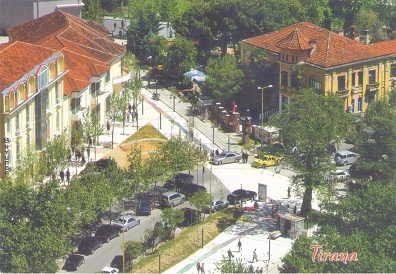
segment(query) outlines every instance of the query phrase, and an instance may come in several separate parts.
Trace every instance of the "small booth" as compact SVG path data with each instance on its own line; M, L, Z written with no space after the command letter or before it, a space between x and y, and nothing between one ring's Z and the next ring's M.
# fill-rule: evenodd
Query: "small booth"
M285 215L279 214L276 216L277 226L281 234L286 235L287 235L293 239L297 239L298 235L304 234L304 218L296 215Z

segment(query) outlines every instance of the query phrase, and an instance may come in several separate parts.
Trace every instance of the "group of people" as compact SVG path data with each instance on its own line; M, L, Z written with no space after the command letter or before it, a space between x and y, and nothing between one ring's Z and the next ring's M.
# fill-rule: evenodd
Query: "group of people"
M63 169L61 170L60 171L59 176L62 183L64 183L66 178L66 182L67 182L69 186L70 182L70 172L69 167L66 171L66 173ZM54 171L51 176L52 180L55 180L56 178L56 174Z
M249 155L247 152L242 152L242 159L243 163L248 163L248 159Z
M199 272L200 274L200 272L204 274L205 272L205 267L203 262L201 263L197 262L196 266L198 274Z

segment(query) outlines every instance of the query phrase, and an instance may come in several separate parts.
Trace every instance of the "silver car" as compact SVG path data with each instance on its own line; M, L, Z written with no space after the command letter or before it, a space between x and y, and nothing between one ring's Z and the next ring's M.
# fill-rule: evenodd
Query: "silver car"
M118 219L115 222L116 225L122 226L122 230L125 231L127 231L135 226L140 224L140 218L135 216L131 216L127 215L128 216L122 216Z
M229 206L229 202L227 200L217 199L219 200L214 200L212 204L212 211L215 212L219 210L221 210L228 207Z
M211 163L219 165L227 163L236 163L240 161L242 157L242 155L234 152L228 151L224 151L219 154L214 156Z

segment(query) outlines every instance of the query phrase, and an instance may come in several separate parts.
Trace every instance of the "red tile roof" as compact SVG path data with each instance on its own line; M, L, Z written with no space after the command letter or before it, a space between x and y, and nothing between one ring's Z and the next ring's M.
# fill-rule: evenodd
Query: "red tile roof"
M0 45L0 92L3 92L7 88L12 87L17 88L18 82L30 73L37 73L33 70L45 61L52 57L58 51L51 49L42 47L19 41L11 42Z
M361 61L384 56L396 53L396 40L386 41L367 45L335 33L308 22L300 22L280 30L259 36L243 40L244 43L250 45L265 49L272 52L279 54L281 50L280 46L284 47L289 36L290 46L294 49L299 46L298 39L290 39L291 33L298 31L304 39L300 37L300 41L312 40L316 40L316 51L305 61L309 64L325 68ZM293 37L297 35L295 33Z
M64 51L65 55L65 63L69 70L64 88L64 93L69 94L75 91L79 91L89 85L89 79L93 76L99 76L104 74L109 68L110 63L116 58L125 53L125 47L116 43L109 37L107 32L103 32L103 28L96 24L76 17L61 11L57 11L21 25L7 30L7 32L12 40L18 40L58 50Z
M312 46L310 45L308 40L299 32L298 28L295 28L290 34L283 39L277 42L276 45L280 48L294 50L308 50L312 49Z

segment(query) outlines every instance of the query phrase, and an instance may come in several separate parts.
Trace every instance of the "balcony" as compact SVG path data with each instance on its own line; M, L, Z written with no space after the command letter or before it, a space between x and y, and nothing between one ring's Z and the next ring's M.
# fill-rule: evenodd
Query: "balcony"
M366 85L366 92L372 92L374 93L378 91L379 89L379 84L381 83L377 82L374 82L376 83L371 83Z
M337 93L339 96L344 97L348 96L348 91L349 93L348 89L341 89L343 90L338 90Z
M352 93L357 93L362 91L362 86L361 85L359 86L352 87Z

